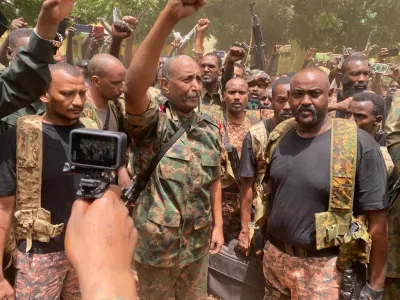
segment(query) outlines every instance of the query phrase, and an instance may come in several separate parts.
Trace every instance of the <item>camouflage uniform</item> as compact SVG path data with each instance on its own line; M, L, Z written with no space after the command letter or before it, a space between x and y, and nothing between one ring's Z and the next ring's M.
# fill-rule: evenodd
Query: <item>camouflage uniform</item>
M135 259L141 266L145 265L147 275L154 274L153 279L159 272L160 268L168 268L175 274L191 274L208 265L207 257L212 227L212 207L210 191L210 185L220 177L220 170L221 140L219 128L208 118L204 119L200 114L195 113L190 129L172 146L161 160L151 177L145 189L138 198L133 217L139 236ZM134 166L139 178L145 173L151 161L159 151L161 144L167 142L178 129L188 119L180 116L166 104L164 113L159 110L156 101L152 96L148 110L141 115L135 116L127 114L125 118L125 125L128 133L133 140L132 150L134 155ZM138 267L140 291L140 297L144 299L164 299L157 296L159 289L175 289L176 294L185 294L187 298L199 299L198 295L206 295L206 288L203 284L203 277L195 282L190 288L180 283L160 280L150 290L146 289L147 283L142 278ZM174 281L187 280L180 277Z
M266 293L263 300L292 299L316 299L335 300L339 299L340 288L343 275L336 269L337 256L327 257L300 258L284 253L267 241L264 250L263 268L266 281Z
M123 123L124 107L122 103L124 103L124 98L122 97L116 101L115 102L111 101L108 102L112 113L117 123L117 126L119 130L123 128ZM99 118L95 108L92 102L88 99L85 104L84 108L81 115L83 117L88 118L96 122L98 128L103 128L104 126L103 121Z
M218 86L218 92L214 94L210 94L209 92L204 89L203 90L201 99L202 97L200 108L201 112L205 112L207 113L211 111L214 112L221 112L223 111L225 106L220 86ZM207 106L207 112L202 109Z
M33 300L54 299L58 299L61 294L63 300L80 300L81 296L79 288L79 284L77 275L71 264L67 259L65 252L59 252L47 254L26 254L18 251L14 264L17 271L15 286L16 295L16 299L28 299Z
M240 207L240 194L238 184L235 179L225 147L223 150L222 163L224 167L222 177L222 202L223 224L223 228L225 240L225 243L229 243L233 239L237 239L241 230ZM242 124L237 125L227 120L227 127L230 144L236 148L240 159L241 155L243 141L253 123L257 122L257 118L252 118L248 116ZM223 138L225 135L225 127L221 126L221 134ZM246 112L250 115L251 112Z
M386 279L384 290L385 290L385 295L384 299L400 299L400 234L399 230L400 224L400 206L399 195L393 198L388 211L389 243L389 248ZM396 91L393 96L393 100L385 124L385 132L388 134L386 139L388 149L397 170L400 171L400 124L399 120L400 116L400 91Z

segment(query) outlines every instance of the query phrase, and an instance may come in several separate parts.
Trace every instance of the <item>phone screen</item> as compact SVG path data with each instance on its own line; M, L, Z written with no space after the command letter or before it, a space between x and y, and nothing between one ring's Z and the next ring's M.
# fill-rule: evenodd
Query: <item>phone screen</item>
M104 34L104 27L98 26L94 26L93 29L93 34L95 35L99 35Z
M388 52L388 57L392 57L399 56L399 48L395 48L393 49L389 49Z

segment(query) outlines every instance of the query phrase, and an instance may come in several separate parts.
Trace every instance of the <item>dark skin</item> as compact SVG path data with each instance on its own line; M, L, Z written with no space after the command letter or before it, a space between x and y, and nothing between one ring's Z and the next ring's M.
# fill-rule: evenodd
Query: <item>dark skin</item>
M276 126L280 123L288 119L293 117L293 115L288 101L289 99L290 84L282 84L277 86L271 103L272 104L272 108L274 112L274 116L272 119L274 123L275 127Z
M356 122L357 126L361 129L367 132L374 137L378 129L380 124L382 123L383 117L382 115L375 115L374 110L374 104L370 101L364 101L360 102L352 100L350 104L347 114L347 118L352 120Z
M342 95L345 100L339 103L329 103L329 111L347 111L348 108L351 101L351 97L356 93L366 91L369 80L370 72L370 68L367 62L358 60L353 60L348 63L347 69L344 74L339 72L337 76L340 81L343 88Z
M183 56L173 60L170 66L171 70L171 74L170 78L162 78L160 81L163 93L169 100L171 104L176 110L182 114L191 114L198 105L200 92L202 88L201 75L200 69L193 59L187 56Z
M46 112L43 117L43 121L50 124L66 126L74 124L79 119L86 101L86 85L83 76L72 76L62 70L56 70L52 72L52 82L48 91L41 97L41 101L46 104Z
M200 62L200 67L201 73L203 80L203 85L206 90L211 94L214 94L218 92L218 78L220 74L220 66L218 65L218 61L217 57L213 56L204 56Z
M224 94L224 99L226 107L226 111L228 119L229 119L236 123L240 123L243 122L246 116L244 110L247 105L248 99L248 87L247 83L244 79L240 78L232 78L226 85L226 91Z
M330 89L329 80L328 76L322 71L313 68L311 69L306 69L297 73L292 79L289 103L293 114L296 118L297 124L297 132L301 137L310 138L318 135L324 132L330 128L330 119L327 114L328 110L328 100L332 93Z
M249 230L248 225L251 220L251 208L253 197L253 187L255 183L255 177L240 177L240 200L241 222L242 229L238 238L238 249L242 252L247 256L249 255L250 246L249 239ZM288 102L289 96L290 84L283 84L276 87L276 91L272 100L272 107L274 111L274 115L273 120L275 127L281 122L292 117L292 113ZM257 256L262 254L262 252L256 254Z

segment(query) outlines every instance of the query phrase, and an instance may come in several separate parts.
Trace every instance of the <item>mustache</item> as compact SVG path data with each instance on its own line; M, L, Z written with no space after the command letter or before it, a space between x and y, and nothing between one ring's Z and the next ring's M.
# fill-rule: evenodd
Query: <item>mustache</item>
M311 112L316 114L317 112L315 108L311 105L300 105L297 110L296 113L298 114L302 112Z
M77 111L78 110L83 111L83 106L81 107L73 107L66 110L68 111Z

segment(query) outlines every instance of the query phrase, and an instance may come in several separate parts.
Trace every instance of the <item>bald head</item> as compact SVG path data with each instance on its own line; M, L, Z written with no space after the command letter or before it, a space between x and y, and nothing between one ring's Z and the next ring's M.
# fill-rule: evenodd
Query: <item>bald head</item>
M109 74L111 70L116 70L120 71L121 69L125 69L125 68L122 63L118 59L113 56L109 54L98 54L94 56L93 57L89 63L88 70L91 77L94 76L103 77Z
M90 88L92 93L98 95L106 103L110 100L116 100L122 93L126 74L126 70L122 63L118 59L111 55L107 54L98 54L93 57L90 62L88 68L91 80L91 84Z
M291 87L295 84L299 84L305 83L309 84L312 83L317 84L319 88L324 88L324 90L329 91L330 87L330 84L328 75L322 70L318 68L314 67L309 67L311 68L306 68L296 73L293 77L291 81Z

